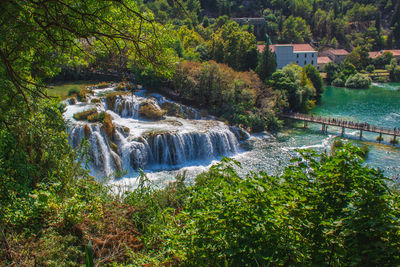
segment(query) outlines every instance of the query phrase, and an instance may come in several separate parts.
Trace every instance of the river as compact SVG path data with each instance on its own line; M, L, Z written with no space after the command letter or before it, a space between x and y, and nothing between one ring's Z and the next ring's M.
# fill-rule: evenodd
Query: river
M267 134L260 134L252 135L250 139L241 145L241 152L233 157L241 163L242 167L239 171L243 175L251 171L266 171L270 174L280 173L292 157L296 155L295 149L302 148L311 148L320 152L329 151L334 138L340 135L340 127L329 127L328 134L321 134L320 124L309 124L305 130L300 123L293 123L290 127L275 135ZM331 87L327 87L319 105L312 110L312 114L323 116L342 118L347 120L367 122L372 125L391 128L400 126L400 94L398 90L400 84L389 83L387 84L373 84L368 90L359 90ZM400 148L398 144L395 148L389 144L390 137L384 136L383 145L376 142L377 135L373 133L363 133L362 141L358 140L359 131L347 130L345 136L347 141L357 145L367 144L370 150L365 162L366 165L383 170L386 176L397 179L400 172ZM185 173L189 182L193 182L193 178L199 173L208 169L210 165L218 161L206 162L201 162L197 164L191 161L190 166L185 166L177 170L158 171L152 170L146 170L147 176L157 184L161 185L174 179L175 175ZM117 184L134 185L137 181L131 176L137 176L133 173L117 181Z
M122 166L130 166L129 160L134 152L136 158L144 153L144 148L143 144L134 140L135 135L142 135L145 130L163 130L167 129L174 132L173 139L154 141L147 138L151 149L155 150L154 145L162 145L166 147L162 142L177 143L181 138L195 140L190 132L199 128L200 132L211 131L211 135L199 136L195 138L211 140L208 149L204 150L204 157L197 155L200 148L194 148L184 147L180 148L185 154L182 159L176 158L179 153L172 154L166 158L166 163L174 157L177 163L172 170L164 165L158 166L153 164L144 169L147 176L157 185L161 186L174 179L177 175L185 173L188 183L193 182L196 175L206 170L218 160L218 151L225 151L242 164L242 168L238 170L243 175L251 171L266 171L270 174L280 173L292 157L296 155L295 149L302 148L311 148L320 152L329 151L334 138L340 135L340 127L329 127L328 134L322 134L319 124L309 124L305 130L300 123L292 123L290 127L274 135L266 133L253 135L238 146L230 141L233 137L229 129L221 124L210 121L185 120L177 118L170 118L164 121L154 122L148 122L135 118L132 114L125 116L120 108L119 112L107 111L112 116L114 121L131 129L131 135L117 142L121 155L120 159ZM328 87L322 97L320 104L312 110L313 115L335 117L354 121L367 122L372 125L391 128L400 126L400 92L397 91L400 84L375 84L366 90L355 90L342 88ZM357 145L368 144L370 151L365 163L372 167L382 169L387 177L397 177L400 172L400 146L393 147L389 143L390 137L384 135L384 144L378 144L375 140L378 135L371 133L363 133L363 140L358 140L358 131L347 130L345 134L347 140ZM97 158L100 165L108 161L112 165L113 159L117 156L109 149L108 155L103 151L108 149L101 137L102 133L96 125L91 125L93 144L98 147L96 154L104 154ZM131 168L128 174L110 183L119 186L135 186L137 182L138 172ZM68 108L67 117L71 118L73 113L89 105L82 103L78 103ZM84 130L83 124L78 124L76 137L82 138ZM97 109L107 109L107 105L99 105ZM145 100L137 96L136 104ZM208 157L209 151L214 151L214 156ZM152 160L157 161L153 152ZM220 147L220 142L225 142L224 146ZM152 97L157 100L158 95ZM184 159L193 159L188 161Z

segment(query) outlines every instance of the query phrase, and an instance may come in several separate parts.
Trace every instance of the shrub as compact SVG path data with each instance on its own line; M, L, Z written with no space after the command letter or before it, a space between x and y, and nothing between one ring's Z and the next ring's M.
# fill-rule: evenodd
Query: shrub
M93 115L98 114L98 112L96 108L94 108L80 112L74 114L73 117L74 119L79 121L86 120L87 120L89 116Z
M371 84L372 82L370 78L366 75L357 73L357 74L354 75L349 77L346 82L345 86L349 88L358 89L364 89L368 88Z
M332 83L333 86L340 87L344 87L345 83L342 79L338 77L339 78L334 79Z
M159 108L157 104L151 101L146 101L141 104L139 108L139 114L144 117L153 120L158 120L163 118L163 117L166 113L166 111Z
M375 69L375 66L371 64L372 65L368 65L366 68L366 71L370 73L373 73Z
M92 103L96 104L101 102L102 101L98 98L93 98L92 100L91 98L91 103Z
M335 155L336 151L337 150L341 148L343 148L344 144L344 143L341 138L337 137L336 137L333 142L331 148L331 155Z
M212 167L209 172L199 175L194 186L190 187L187 196L190 201L186 201L178 220L174 219L169 228L165 231L169 244L168 248L174 247L176 252L183 255L185 266L289 266L293 264L303 266L322 266L334 261L338 266L347 265L397 265L399 253L397 243L400 239L397 228L400 224L397 219L399 210L396 201L399 193L389 192L381 171L363 166L362 152L359 148L348 145L336 149L335 155L318 154L311 150L297 150L300 156L291 160L292 165L288 166L280 176L270 176L263 172L258 173L253 172L242 178L236 170L238 162L227 159ZM177 229L175 221L180 221Z
M79 87L75 86L77 87L71 88L68 92L68 96L78 95L80 91Z
M94 86L94 88L101 89L107 88L111 86L111 84L107 82L101 82L97 84Z
M98 112L94 113L88 116L87 119L90 122L103 122L104 119L107 114L104 112L96 113Z
M104 116L101 122L102 122L102 128L103 130L106 134L110 141L112 139L113 135L115 132L115 128L112 122L112 117L108 114L104 112L102 112L103 116Z
M105 98L106 99L107 107L110 110L114 110L115 108L115 103L118 97L129 94L129 92L123 91L116 91L114 92L108 93Z
M179 117L183 118L184 116L181 106L175 103L171 102L163 102L161 106L162 109L166 110L168 116L172 116Z
M363 144L360 149L361 149L363 159L364 158L366 158L370 150L370 148L365 144Z

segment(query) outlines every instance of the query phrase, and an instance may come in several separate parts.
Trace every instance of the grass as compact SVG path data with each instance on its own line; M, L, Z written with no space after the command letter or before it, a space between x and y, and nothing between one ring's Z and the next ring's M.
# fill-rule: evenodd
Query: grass
M93 85L93 82L85 81L78 81L74 82L62 83L49 86L48 91L48 95L54 97L61 97L59 98L64 99L68 98L68 92L71 90L75 90L80 91L85 88L89 86Z

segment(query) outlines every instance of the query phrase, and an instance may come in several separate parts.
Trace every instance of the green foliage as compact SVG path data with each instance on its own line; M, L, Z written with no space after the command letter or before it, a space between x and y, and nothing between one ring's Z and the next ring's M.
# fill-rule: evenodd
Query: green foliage
M384 67L389 64L390 64L392 59L393 59L393 54L391 52L387 51L373 60L373 65L374 63L375 68L380 69L386 68Z
M275 72L276 68L276 59L274 53L269 49L269 45L267 45L264 50L259 56L258 58L258 62L257 66L255 70L258 75L259 75L260 79L264 81L268 78Z
M90 240L86 248L85 249L86 253L85 258L85 266L88 267L94 267L94 263L93 250L91 241Z
M358 73L354 75L349 77L346 82L345 86L349 88L360 89L364 89L368 88L371 84L372 82L370 77L364 74L360 74Z
M269 91L258 77L253 71L247 72L236 72L227 66L211 61L202 63L184 62L180 64L172 81L171 86L180 97L185 100L195 104L202 108L206 108L210 114L223 117L231 123L241 125L246 128L256 131L264 130L266 123L261 105L257 105L257 100L261 101L259 102L270 100ZM264 98L263 94L267 95Z
M80 89L76 87L72 88L68 91L68 96L78 95L80 91Z
M309 65L306 65L304 69L308 78L310 79L316 91L316 99L319 101L324 91L324 85L323 80L318 70L312 65L308 64Z
M336 87L345 87L345 81L343 80L339 77L337 78L332 81L332 85Z
M320 80L320 76L317 70L310 67L304 68L294 64L285 66L282 70L276 71L272 76L268 83L274 90L278 91L282 91L287 98L288 104L285 108L289 110L306 112L310 110L314 104L317 97L317 92L312 81L310 79L307 74L307 69L314 81L317 86L321 86ZM322 91L322 86L318 88Z
M235 22L230 21L217 30L212 36L210 41L207 44L210 58L218 62L227 64L235 70L244 71L251 69L255 69L257 62L257 53L255 36L242 28Z
M327 77L326 79L329 84L334 80L336 79L338 71L339 71L339 66L335 63L332 61L328 63L324 66L324 71L327 75Z
M389 76L391 81L396 82L400 81L400 66L398 64L396 59L394 58L393 58L390 63L391 64L386 66L386 70L389 71Z
M371 64L366 67L366 71L370 73L373 73L375 69L375 66Z
M398 193L389 191L385 183L385 179L380 171L362 166L362 150L347 144L336 148L334 155L318 154L311 150L299 150L300 158L295 158L280 176L270 176L263 172L249 174L244 178L239 176L236 169L241 166L237 162L227 159L212 167L209 172L199 175L194 186L189 188L188 197L181 212L177 217L179 221L178 230L174 230L177 226L172 223L163 231L167 236L168 243L174 253L181 256L186 265L207 266L230 265L234 266L253 265L357 265L361 264L386 265L396 265L399 261L399 234L397 230L399 211L396 201Z
M73 116L73 118L77 120L88 120L89 116L93 117L98 115L97 109L95 108L93 108L91 109L76 113Z
M358 71L364 70L370 63L370 60L368 52L369 51L367 47L365 46L358 46L354 49L353 49L351 53L347 56L345 60L349 63L355 66Z
M281 42L286 43L307 43L311 41L311 33L310 28L306 21L303 19L299 17L289 16L285 21L283 26L283 30L281 35L280 38Z

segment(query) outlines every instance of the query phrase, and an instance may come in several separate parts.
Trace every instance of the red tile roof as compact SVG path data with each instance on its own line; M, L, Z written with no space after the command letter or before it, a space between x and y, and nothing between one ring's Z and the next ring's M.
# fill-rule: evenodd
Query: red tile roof
M293 44L294 50L296 52L308 52L313 51L311 52L316 52L312 46L308 44Z
M390 52L394 55L393 56L399 57L400 55L400 50L380 50L382 51L377 51L369 52L369 56L372 58L376 58L381 55L385 52Z
M400 50L384 50L380 51L383 53L386 52L390 52L394 55L392 56L400 56Z
M372 51L374 52L369 52L369 57L372 58L376 58L381 55L381 52L379 51Z
M330 49L329 52L330 53L334 55L341 56L345 56L349 54L349 52L344 49Z
M295 52L316 52L312 46L308 44L279 44L275 45L271 45L269 46L272 52L274 52L276 46L293 46L294 53ZM266 45L257 45L257 49L261 54L264 50Z
M317 62L317 64L326 64L332 61L329 57L318 57Z

